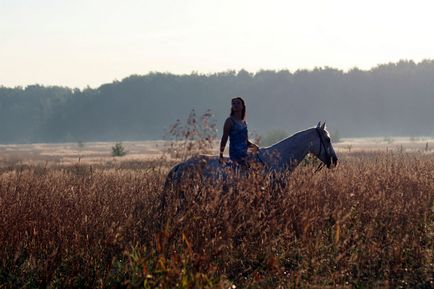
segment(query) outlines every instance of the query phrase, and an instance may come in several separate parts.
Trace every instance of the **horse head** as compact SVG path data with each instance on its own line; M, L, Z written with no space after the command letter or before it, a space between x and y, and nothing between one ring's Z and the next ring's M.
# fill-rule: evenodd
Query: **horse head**
M316 133L317 137L316 136L316 141L313 142L311 147L310 152L323 162L328 168L334 167L337 165L338 159L334 149L332 145L331 140L329 133L326 128L326 123L321 124L320 121L315 128Z

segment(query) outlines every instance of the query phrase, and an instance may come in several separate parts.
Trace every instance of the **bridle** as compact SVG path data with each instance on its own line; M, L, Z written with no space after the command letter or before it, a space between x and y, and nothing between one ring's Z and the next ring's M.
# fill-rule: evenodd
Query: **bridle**
M320 156L323 148L326 154L326 159L329 160L331 159L331 155L330 157L328 150L326 148L325 143L323 139L323 137L320 131L319 132L320 128L318 128L317 126L316 131L318 134L320 141L320 145L319 152L318 156ZM318 166L314 173L316 173L322 169L325 165L324 161L323 163L322 161Z

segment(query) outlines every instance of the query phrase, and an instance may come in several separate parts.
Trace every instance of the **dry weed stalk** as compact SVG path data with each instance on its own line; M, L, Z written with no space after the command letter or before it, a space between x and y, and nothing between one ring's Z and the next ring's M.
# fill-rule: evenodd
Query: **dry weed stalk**
M386 288L411 287L428 288L433 285L434 156L430 154L380 153L352 153L343 155L339 168L314 174L311 165L301 166L291 176L281 176L288 181L277 187L272 177L252 173L245 177L234 176L226 185L210 185L192 177L183 185L187 187L185 209L162 231L157 230L158 208L166 170L167 164L153 164L149 167L131 168L127 166L90 168L85 166L48 168L36 167L3 170L0 176L0 287L132 287L165 288L171 287L192 288L227 288L233 284L241 288L342 287L367 287ZM169 204L179 202L177 194L168 194Z
M169 129L165 137L170 140L167 151L172 158L184 160L199 153L210 153L214 146L217 136L216 121L211 110L208 110L200 116L197 116L194 108L190 113L184 124L178 119Z

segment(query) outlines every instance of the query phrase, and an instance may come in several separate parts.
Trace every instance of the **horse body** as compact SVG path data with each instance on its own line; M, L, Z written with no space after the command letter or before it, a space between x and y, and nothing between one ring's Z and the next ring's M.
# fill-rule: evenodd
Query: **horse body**
M318 126L297 133L269 147L260 148L256 155L250 155L249 162L254 162L258 163L263 167L264 173L276 172L280 173L293 171L301 161L305 158L308 153L312 153L330 168L332 165L337 165L337 156L331 144L329 135L325 128L325 123L321 126L319 122ZM185 172L194 169L203 177L213 179L221 179L225 174L229 167L238 167L227 160L220 163L218 156L197 155L173 167L168 176L165 183L175 182L179 182Z
M325 164L329 168L336 165L338 160L335 152L332 146L329 135L325 128L325 122L322 126L319 122L317 126L297 133L269 147L260 148L256 155L250 155L248 163L252 167L259 167L264 175L271 173L291 173L305 157L309 153L313 154ZM191 190L192 185L203 183L204 179L209 185L216 181L225 181L229 174L235 171L242 172L248 172L248 167L238 165L226 160L221 163L217 156L198 155L176 165L171 169L167 176L160 206L161 211L165 211L167 204L167 196L170 192L177 191L178 197L180 204L175 206L179 208L183 206L183 200L190 196L186 196L186 192Z

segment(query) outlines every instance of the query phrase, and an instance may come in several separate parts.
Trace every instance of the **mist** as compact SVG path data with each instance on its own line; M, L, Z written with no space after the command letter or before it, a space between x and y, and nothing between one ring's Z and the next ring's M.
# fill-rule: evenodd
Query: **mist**
M264 70L253 72L244 70L205 74L176 75L169 73L151 73L144 75L132 75L122 80L102 85L98 88L76 89L66 87L34 85L10 88L0 86L0 143L70 142L85 141L140 140L162 139L169 126L179 119L185 119L193 108L199 114L209 109L214 112L219 130L230 111L230 98L241 95L246 101L249 131L262 134L274 129L286 130L289 134L315 125L319 121L326 121L330 131L339 133L341 137L434 136L434 60L425 60L418 63L404 60L397 63L383 64L369 70L352 69L347 71L326 67L309 70Z

